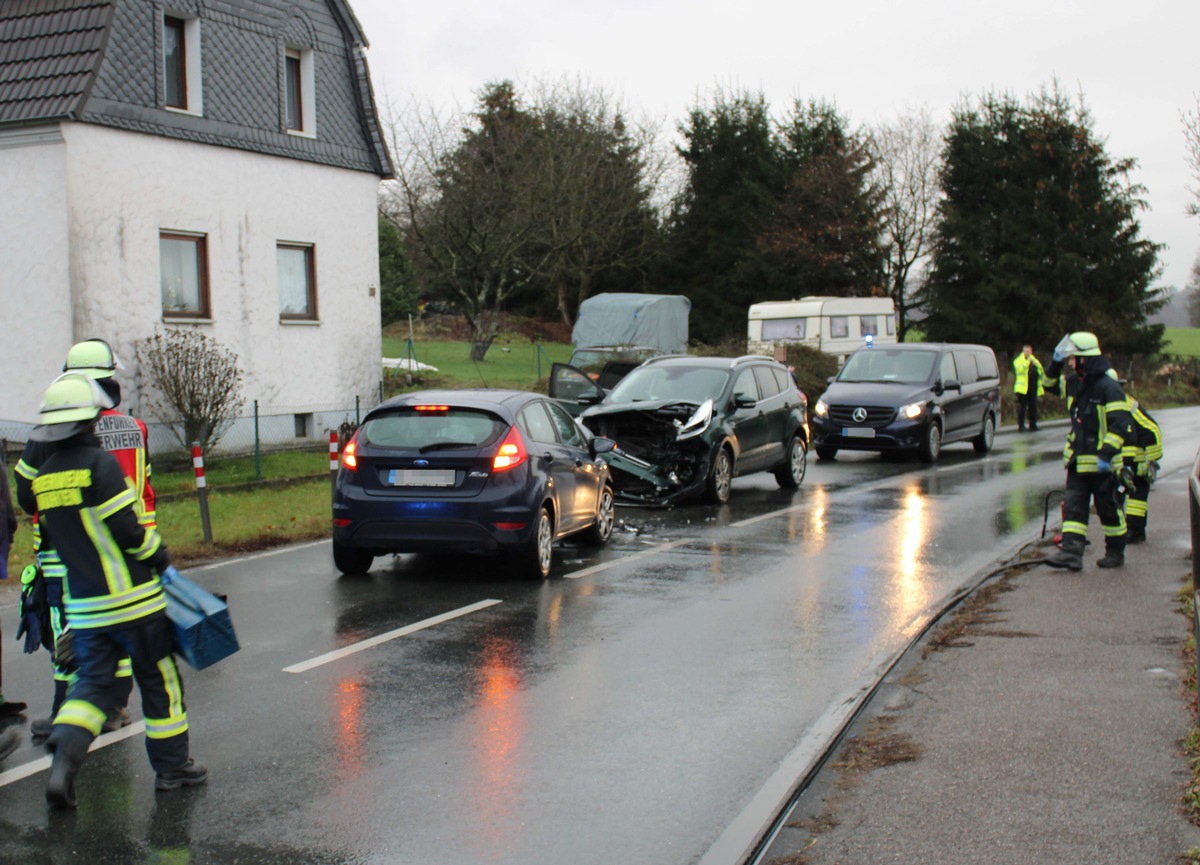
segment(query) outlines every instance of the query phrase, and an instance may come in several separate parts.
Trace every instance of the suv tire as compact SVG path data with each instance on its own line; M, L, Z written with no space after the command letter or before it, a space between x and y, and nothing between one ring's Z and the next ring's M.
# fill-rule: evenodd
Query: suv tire
M709 504L724 504L729 500L733 473L733 462L729 450L723 446L717 451L706 482L705 499Z
M359 575L366 574L370 569L373 562L374 556L369 552L344 545L333 539L333 557L336 568L344 575Z
M926 428L917 449L918 458L923 462L932 464L938 460L941 448L941 427L936 421L932 421Z
M994 442L995 424L993 416L989 413L984 418L980 435L973 439L972 442L975 452L981 455L987 454L992 448Z
M785 453L785 462L775 469L775 477L780 487L784 489L794 489L800 486L806 473L807 459L807 448L804 440L799 434L794 434L789 441Z

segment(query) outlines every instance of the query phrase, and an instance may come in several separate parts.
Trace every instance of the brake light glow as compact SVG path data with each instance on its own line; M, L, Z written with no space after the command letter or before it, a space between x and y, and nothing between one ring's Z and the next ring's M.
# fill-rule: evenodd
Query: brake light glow
M527 523L522 522L496 522L492 524L499 530L504 531L518 531L524 529Z
M449 405L417 405L413 407L415 411L425 413L445 413L449 411Z
M514 425L509 430L493 459L493 471L498 472L509 470L518 466L527 460L528 454L522 436Z
M345 446L342 453L342 465L347 469L353 471L357 471L357 458L356 453L357 447L356 434Z
M340 518L336 518L332 521L335 527L343 528L351 524L352 520L348 519Z

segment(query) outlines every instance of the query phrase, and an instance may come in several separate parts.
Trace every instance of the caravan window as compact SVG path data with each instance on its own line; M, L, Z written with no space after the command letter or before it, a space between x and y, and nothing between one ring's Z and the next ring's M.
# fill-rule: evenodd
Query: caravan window
M830 334L831 338L844 338L848 337L848 316L832 316L829 318L830 326Z
M875 315L862 315L860 318L860 334L864 337L868 335L874 336L878 336L878 317Z
M806 335L806 318L787 318L783 319L763 319L761 338L765 340L803 340Z

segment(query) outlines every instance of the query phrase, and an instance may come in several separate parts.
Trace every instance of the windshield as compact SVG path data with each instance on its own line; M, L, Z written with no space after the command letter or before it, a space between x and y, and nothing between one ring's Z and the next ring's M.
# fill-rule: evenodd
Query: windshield
M698 404L707 399L717 399L725 387L730 371L725 369L706 367L688 367L673 365L652 365L638 368L625 377L611 392L606 402L614 403L669 399Z
M875 348L856 351L848 360L837 378L838 382L893 382L907 384L924 384L930 380L938 356L936 351L906 350L891 350Z

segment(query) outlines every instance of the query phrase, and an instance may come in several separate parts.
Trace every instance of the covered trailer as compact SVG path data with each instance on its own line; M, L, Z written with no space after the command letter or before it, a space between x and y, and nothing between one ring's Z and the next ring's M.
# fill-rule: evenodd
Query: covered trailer
M572 342L577 349L624 346L656 349L663 354L686 354L688 342L688 320L691 304L685 296L632 293L602 293L582 302L572 334Z

